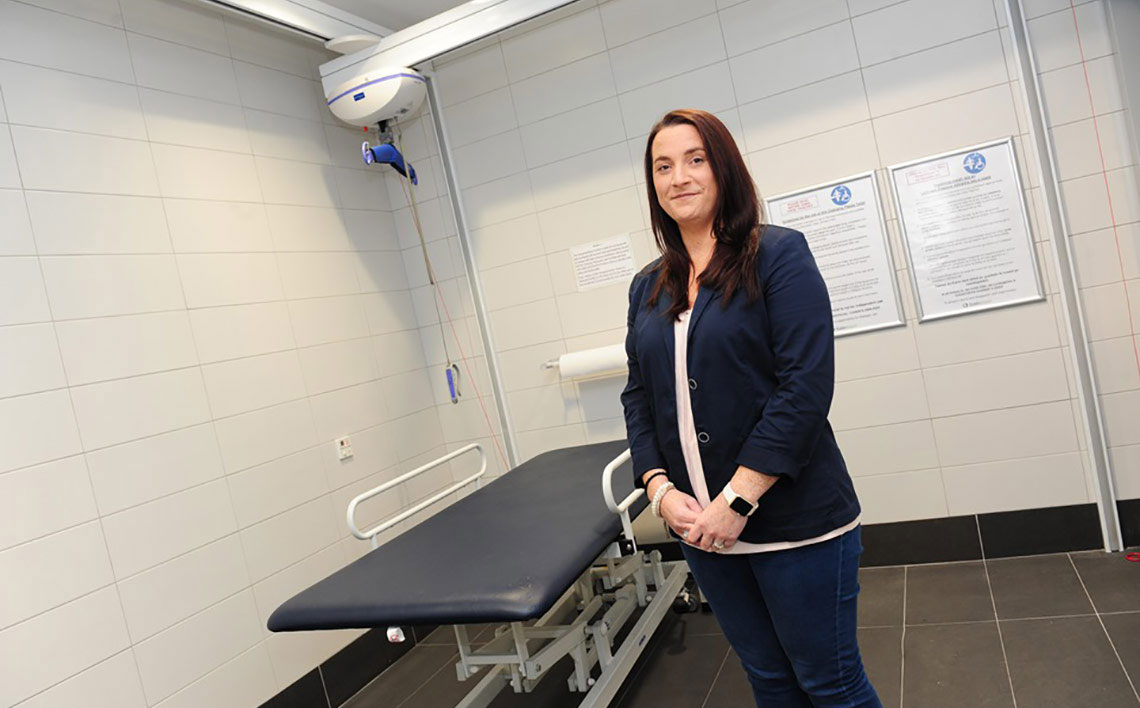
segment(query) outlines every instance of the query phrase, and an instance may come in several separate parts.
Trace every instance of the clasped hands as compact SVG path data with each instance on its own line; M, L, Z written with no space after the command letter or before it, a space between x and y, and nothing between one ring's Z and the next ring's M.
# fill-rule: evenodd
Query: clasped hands
M674 488L666 493L660 504L660 513L670 528L689 544L707 552L716 552L731 548L736 542L747 521L747 517L740 515L732 510L723 496L718 494L711 502L707 508L702 509L698 501L692 496Z

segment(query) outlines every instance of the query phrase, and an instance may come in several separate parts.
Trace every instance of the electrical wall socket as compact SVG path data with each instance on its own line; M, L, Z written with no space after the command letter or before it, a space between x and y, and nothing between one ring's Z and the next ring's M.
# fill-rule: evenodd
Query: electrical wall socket
M350 438L347 436L339 438L335 441L337 448L338 459L342 461L353 457L353 453Z

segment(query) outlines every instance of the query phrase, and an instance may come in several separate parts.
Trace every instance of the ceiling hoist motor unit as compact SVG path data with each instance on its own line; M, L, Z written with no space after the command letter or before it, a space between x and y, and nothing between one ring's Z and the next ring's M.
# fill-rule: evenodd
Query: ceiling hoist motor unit
M445 375L449 397L453 404L459 401L459 369L450 356L443 327L444 319L439 310L439 299L442 295L427 249L413 187L418 185L418 179L414 168L407 162L398 145L398 127L394 132L395 124L399 119L414 115L426 96L425 78L419 72L408 68L390 68L363 74L350 80L331 92L328 105L334 114L343 121L363 127L366 132L372 124L376 125L377 146L365 140L361 147L363 161L367 165L389 165L401 176L401 186L408 201L413 222L419 238L429 281L435 291L433 297L439 321L441 340L445 357Z

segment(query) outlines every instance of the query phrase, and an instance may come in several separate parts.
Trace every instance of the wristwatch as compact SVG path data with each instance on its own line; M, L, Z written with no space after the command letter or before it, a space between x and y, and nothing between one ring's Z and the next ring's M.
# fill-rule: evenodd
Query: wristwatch
M754 503L739 495L732 489L731 484L726 484L723 490L723 495L733 511L745 517L751 516L753 512L757 509L759 503Z

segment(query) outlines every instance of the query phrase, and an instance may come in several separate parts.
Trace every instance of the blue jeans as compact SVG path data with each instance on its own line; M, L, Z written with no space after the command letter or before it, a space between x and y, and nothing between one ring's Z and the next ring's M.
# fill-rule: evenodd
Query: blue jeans
M781 551L734 555L708 553L681 543L688 565L725 635L739 657L750 682L758 708L883 708L864 671L856 635L859 557L862 551L860 526L842 535L822 543Z

